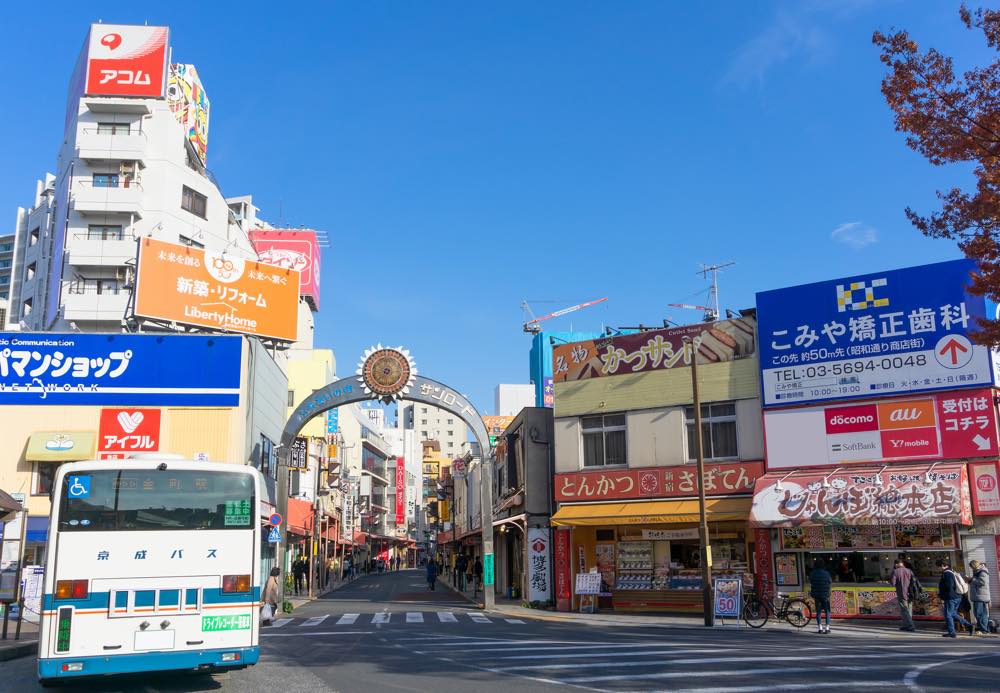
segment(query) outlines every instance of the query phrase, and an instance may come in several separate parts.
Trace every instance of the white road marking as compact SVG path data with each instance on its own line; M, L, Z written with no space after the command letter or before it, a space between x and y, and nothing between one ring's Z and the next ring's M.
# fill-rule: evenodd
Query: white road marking
M472 621L479 623L491 623L490 619L487 618L485 614L478 612L469 612L469 616Z
M955 664L959 660L951 659L944 660L928 663L916 666L907 672L903 678L902 683L912 691L916 693L921 693L925 690L916 682L926 670L947 664ZM973 659L996 656L995 652L989 652L987 653L961 657L961 661L963 662Z
M375 631L327 631L323 632L311 631L307 632L270 633L262 633L260 637L307 637L333 635L348 635L369 634Z
M373 615L371 622L373 624L379 624L390 623L391 613L387 612L381 612Z
M336 623L336 625L352 625L359 618L360 614L356 613L345 613Z
M525 621L518 619L505 618L504 620L509 624L514 624L523 625Z
M325 615L308 618L305 622L300 625L300 627L311 627L316 626L320 624L329 617L329 613Z
M877 681L869 680L866 681L798 683L788 684L774 684L750 686L720 687L689 689L670 689L670 693L763 693L771 691L788 691L811 690L819 688L846 688L858 690L863 690L871 688L890 688L899 687L898 683L891 681ZM799 672L816 671L809 669L774 670L780 672ZM745 674L747 672L733 672ZM763 670L758 670L763 674Z
M278 619L273 622L271 628L278 628L282 627L290 622L295 619L289 618L281 618L283 619Z
M440 622L445 623L457 623L457 619L453 612L438 612L438 617Z
M424 623L424 617L422 612L406 612L406 623Z

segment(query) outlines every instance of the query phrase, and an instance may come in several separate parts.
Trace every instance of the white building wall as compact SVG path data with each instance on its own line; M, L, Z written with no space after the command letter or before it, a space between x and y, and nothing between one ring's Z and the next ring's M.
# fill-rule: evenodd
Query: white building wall
M533 407L535 403L535 385L530 384L498 384L494 391L494 413L499 416L517 416L524 407Z

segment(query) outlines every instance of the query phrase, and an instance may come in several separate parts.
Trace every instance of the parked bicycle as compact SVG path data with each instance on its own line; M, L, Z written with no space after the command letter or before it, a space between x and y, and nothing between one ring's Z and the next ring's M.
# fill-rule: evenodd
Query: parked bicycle
M753 628L762 628L770 618L787 621L793 627L802 628L808 625L812 617L812 610L809 604L803 599L777 593L777 603L769 595L768 582L764 581L760 592L752 591L746 594L744 598L743 618L747 625Z

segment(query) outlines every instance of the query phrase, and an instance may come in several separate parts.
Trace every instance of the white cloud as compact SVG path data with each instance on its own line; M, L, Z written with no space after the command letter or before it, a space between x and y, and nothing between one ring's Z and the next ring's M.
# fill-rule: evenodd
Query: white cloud
M848 222L840 225L831 232L830 236L833 240L843 244L855 250L859 250L867 246L878 242L879 238L878 230L861 222Z

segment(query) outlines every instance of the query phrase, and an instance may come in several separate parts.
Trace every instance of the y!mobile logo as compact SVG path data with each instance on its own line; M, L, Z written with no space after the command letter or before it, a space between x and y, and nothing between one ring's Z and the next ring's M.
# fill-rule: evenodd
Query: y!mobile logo
M885 307L889 305L889 299L885 297L876 298L876 290L887 286L887 278L879 278L866 282L862 281L852 282L848 286L840 285L836 286L838 312L866 310L872 308Z

